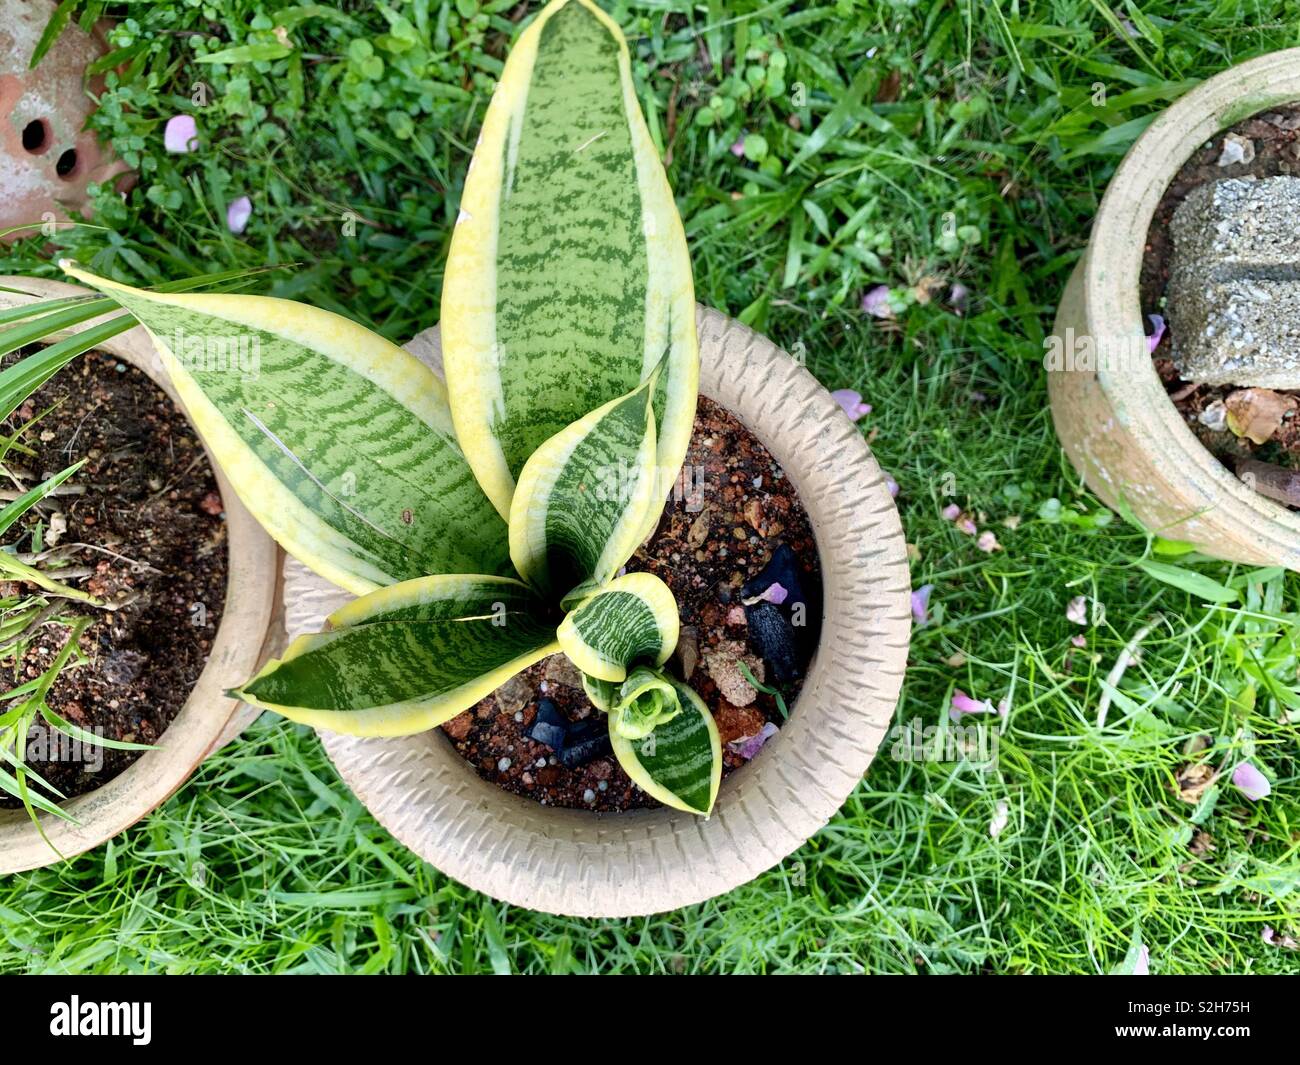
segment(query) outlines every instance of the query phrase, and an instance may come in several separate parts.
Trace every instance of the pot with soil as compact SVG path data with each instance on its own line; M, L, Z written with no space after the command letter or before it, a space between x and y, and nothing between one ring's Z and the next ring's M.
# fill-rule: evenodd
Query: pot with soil
M5 607L6 639L0 643L5 711L22 701L5 698L55 668L45 703L68 728L62 732L37 716L24 741L31 794L55 795L35 785L37 777L67 797L56 804L72 821L39 811L39 828L17 799L0 795L0 874L35 868L92 849L140 820L182 785L196 765L243 723L239 702L224 693L261 660L278 578L276 547L236 498L189 424L142 327L111 337L48 381L14 414L6 431L34 422L4 460L6 500L52 471L84 458L85 464L5 534L18 559L82 598L72 599L0 572L0 603ZM0 310L47 298L88 294L67 284L0 277L0 304ZM149 746L144 752L104 745Z
M1227 560L1300 568L1300 377L1285 356L1292 349L1300 259L1272 230L1290 223L1300 181L1300 49L1255 58L1214 77L1173 104L1135 142L1106 190L1089 244L1062 297L1046 362L1054 423L1065 450L1092 490L1112 507L1128 510L1149 531Z
M563 654L544 659L439 729L397 738L358 738L320 730L326 750L350 788L397 838L449 876L510 903L555 913L595 917L638 916L698 902L733 889L780 862L826 824L865 774L890 726L904 674L910 628L909 577L902 526L883 476L862 436L816 379L770 341L712 309L698 309L702 396L683 476L657 527L626 568L660 574L675 592L684 625L673 664L710 706L723 741L723 781L708 820L662 805L635 784L604 745L590 743L596 712ZM315 631L351 597L290 559L285 570L286 625L291 637ZM808 643L789 649L766 637L765 615L800 601L813 615ZM440 372L439 332L435 326L407 347Z
M440 326L417 357L347 318L301 303L260 296L134 288L63 261L61 267L142 321L192 418L245 504L297 562L286 568L286 624L296 639L232 691L250 703L320 729L345 779L397 835L452 876L509 901L562 913L611 915L655 912L720 894L779 861L828 821L866 771L889 725L905 666L910 610L903 534L886 482L857 429L804 369L761 337L695 303L689 253L670 187L635 96L629 52L618 27L592 0L551 0L512 47L470 163L444 275ZM257 370L238 379L224 368L233 358Z

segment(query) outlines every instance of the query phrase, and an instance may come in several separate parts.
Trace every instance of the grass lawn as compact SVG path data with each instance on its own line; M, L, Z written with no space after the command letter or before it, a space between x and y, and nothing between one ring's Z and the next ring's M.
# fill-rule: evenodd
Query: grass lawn
M996 762L896 760L886 748L836 819L784 864L725 897L669 915L605 922L555 918L503 905L448 880L393 841L337 779L311 731L266 716L144 823L80 860L0 882L0 970L19 971L1079 972L1108 973L1141 941L1155 973L1294 972L1299 955L1263 941L1265 925L1300 938L1300 752L1297 742L1297 576L1156 554L1163 546L1100 506L1070 469L1051 431L1041 345L1110 173L1134 138L1169 101L1234 62L1300 42L1300 16L1287 0L950 0L658 2L612 6L633 46L643 107L662 147L692 248L698 296L798 351L828 388L856 387L875 408L861 423L884 467L897 479L916 585L933 584L930 624L916 631L898 721L942 724L954 689L1010 706L996 733ZM126 4L113 42L130 67L112 83L95 122L141 175L127 204L104 192L93 228L61 233L58 253L141 284L230 267L289 263L264 289L347 313L399 340L436 322L447 239L475 132L522 4L468 0L265 8L249 0L167 0L148 9ZM1272 796L1252 804L1225 781L1187 802L1175 781L1195 737L1206 737L1214 766L1252 759L1272 779ZM1148 575L1141 562L1172 561L1236 592L1219 606ZM1103 681L1126 643L1149 624L1140 659L1125 675L1104 729L1096 726ZM181 111L196 114L202 145L190 156L163 153L162 123ZM57 274L40 240L0 252L0 272ZM1003 550L987 554L939 513L954 501L995 533ZM241 238L226 231L226 202L249 195L253 217ZM864 291L888 284L894 319L863 314ZM1090 600L1086 625L1066 619L1074 597ZM964 315L949 305L954 282L968 290Z

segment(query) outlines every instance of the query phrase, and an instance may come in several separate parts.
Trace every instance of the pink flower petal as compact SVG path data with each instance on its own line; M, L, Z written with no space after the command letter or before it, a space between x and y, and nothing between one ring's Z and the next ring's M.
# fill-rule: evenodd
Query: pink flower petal
M1258 801L1269 796L1271 792L1271 783L1258 768L1249 762L1241 762L1234 770L1232 774L1232 783L1242 794L1246 798L1251 801Z
M973 520L968 517L964 517L955 522L955 526L959 532L969 536L974 536L977 532L977 528Z
M174 116L166 123L164 131L164 145L167 152L174 153L187 153L196 149L198 145L197 130L195 119L190 115L183 114Z
M890 291L888 285L880 284L868 290L863 296L861 302L862 311L874 317L884 319L894 318L895 314L889 298Z
M928 607L930 598L935 586L931 584L926 584L911 593L911 606L913 617L919 626L925 626L928 622Z
M961 508L955 504L949 504L942 509L941 516L944 520L953 521L957 519L961 514Z
M1271 926L1265 925L1262 930L1261 937L1263 942L1267 945L1274 946L1290 950L1300 950L1300 944L1292 936L1285 934L1279 937Z
M979 535L977 542L977 547L981 550L987 553L992 553L1002 549L995 535L992 531L985 531Z
M1009 822L1009 806L1005 800L999 800L996 804L994 815L988 827L989 834L992 838L996 839L1007 826Z
M956 282L951 285L949 296L949 302L959 316L964 314L969 296L969 288L960 282Z
M734 143L730 147L729 149L732 155L739 158L744 156L744 143L745 135L743 130Z
M1149 975L1149 949L1145 944L1141 944L1133 971L1133 975Z
M888 473L882 471L885 480L886 486L892 498L896 499L900 491L900 487L895 479Z
M1087 643L1086 637L1081 634L1077 634L1071 637L1070 641L1073 646L1077 648L1082 648L1086 647Z
M229 230L234 234L240 234L245 230L252 213L252 206L250 198L242 195L229 203L227 211L227 222Z
M866 415L870 413L872 409L871 405L864 402L862 396L857 391L849 389L841 389L830 393L851 420L856 422Z
M1070 600L1066 610L1066 618L1074 624L1087 625L1087 599L1083 596L1077 596Z
M766 742L780 730L772 723L767 721L758 733L729 742L727 747L747 761L753 759Z
M951 700L951 706L949 712L950 720L955 722L964 714L997 713L989 700L977 701L960 690L954 690Z
M999 717L1006 720L1009 715L1010 707L1010 703L1008 698L1004 698L997 703L996 711Z
M776 605L783 604L787 599L789 592L784 586L777 582L774 582L760 594L759 598L767 601Z
M1152 325L1153 330L1152 334L1147 337L1147 343L1149 352L1153 353L1159 345L1166 331L1167 326L1163 316L1156 314L1150 314L1148 317Z

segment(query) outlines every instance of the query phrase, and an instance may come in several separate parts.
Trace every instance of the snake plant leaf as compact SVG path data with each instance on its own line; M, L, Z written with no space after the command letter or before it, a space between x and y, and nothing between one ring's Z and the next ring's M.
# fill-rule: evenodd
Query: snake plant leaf
M611 714L610 738L613 751L623 769L638 786L664 804L687 812L706 815L712 810L721 783L722 759L720 737L714 720L700 697L684 683L662 674L661 679L673 687L680 702L681 712L659 723L649 735L632 741L614 730Z
M534 450L578 418L631 391L666 357L654 400L660 492L667 494L684 458L694 417L699 372L693 284L685 236L664 171L634 94L628 49L617 25L590 0L554 0L540 12L512 49L488 110L467 176L445 274L441 324L442 350L457 434L479 481L502 515L508 515L517 479Z
M628 740L638 740L647 737L661 724L665 723L682 712L682 704L668 676L647 666L637 666L619 687L610 716L609 726L612 732Z
M316 573L354 594L429 574L466 573L509 574L507 529L476 483L456 441L443 383L416 358L376 334L340 316L291 301L243 294L178 294L144 291L101 278L65 263L67 274L113 297L146 327L192 420L246 506L275 539Z
M606 713L610 712L617 701L619 693L619 684L595 678L582 674L582 688L595 708Z
M658 666L666 662L676 646L680 624L677 606L670 589L661 579L651 573L639 572L616 578L569 613L559 627L557 634L560 645L567 656L585 675L597 680L623 682L634 662L648 661Z
M437 575L392 585L361 597L330 616L328 631L297 638L280 658L230 694L301 723L355 736L400 736L432 729L459 714L523 669L558 650L553 624L546 621L539 602L527 587L514 579L473 575Z
M606 403L544 442L525 463L510 508L509 536L510 556L519 574L543 594L561 594L590 579L597 588L609 581L653 529L663 505L654 463L656 436L650 397L656 381L655 374L629 394Z

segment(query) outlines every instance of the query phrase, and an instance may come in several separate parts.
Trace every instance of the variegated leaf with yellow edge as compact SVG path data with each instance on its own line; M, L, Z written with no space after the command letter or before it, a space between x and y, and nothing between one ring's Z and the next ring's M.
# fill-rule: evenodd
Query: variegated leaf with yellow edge
M535 451L524 467L510 507L509 535L510 555L518 573L543 595L559 596L585 582L598 587L609 581L655 526L663 504L653 462L656 436L650 398L656 381L655 374L629 394L606 403L556 434ZM564 595L564 604L572 605L572 597Z
M510 574L506 526L476 482L456 440L443 383L416 358L380 336L336 314L287 300L239 294L164 293L128 287L65 264L68 275L113 297L146 327L189 415L248 510L285 549L328 580L356 594L430 573Z
M629 667L638 662L649 662L658 667L666 662L676 646L680 625L677 605L669 588L661 579L651 573L639 572L615 578L568 613L556 632L560 646L570 660L589 678L620 683L626 679Z
M438 575L400 583L365 595L330 616L328 631L296 639L284 654L231 694L247 702L308 725L357 736L398 736L435 728L474 704L521 670L559 650L553 626L542 605L526 586L510 578L469 575Z
M712 810L721 783L722 757L720 737L715 723L703 700L686 684L672 677L641 668L624 682L622 699L642 699L649 697L655 700L657 718L652 730L646 735L633 739L622 734L614 727L620 713L618 704L610 714L610 739L614 754L633 782L654 798L667 805L690 813L706 815ZM663 704L668 688L676 695L676 709L664 709Z
M660 498L668 493L684 458L694 418L699 375L691 267L681 220L634 91L627 46L617 25L590 0L555 0L540 11L512 48L486 115L465 184L445 272L441 325L442 349L457 435L482 486L502 515L510 514L517 480L535 450L586 414L629 393L665 361L653 401L657 434L653 464Z

